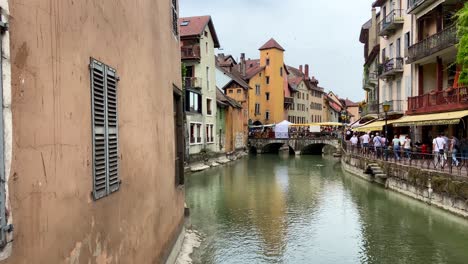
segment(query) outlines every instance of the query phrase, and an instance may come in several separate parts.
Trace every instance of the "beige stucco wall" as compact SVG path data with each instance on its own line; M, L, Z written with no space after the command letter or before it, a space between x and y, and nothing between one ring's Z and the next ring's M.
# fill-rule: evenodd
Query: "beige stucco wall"
M315 116L317 116L319 120L319 122L325 122L323 116L323 93L324 92L316 90L319 92L319 96L314 96L313 91L310 92L310 101L309 110L310 122L315 122L314 119ZM320 109L313 109L315 108L311 105L314 104L318 104L320 105Z
M287 114L288 118L293 116L296 117L296 123L299 123L298 118L303 118L305 119L304 123L309 123L311 122L309 113L311 98L310 90L309 90L303 80L297 86L298 91L292 94L294 101L294 110L287 110ZM305 109L304 110L300 109L299 108L299 104L304 105ZM300 99L299 97L300 94Z
M11 209L15 228L12 255L3 263L161 263L179 232L183 220L184 190L175 186L174 166L173 113L172 97L174 84L180 87L180 53L178 41L173 35L170 1L117 1L105 0L82 1L37 0L33 1L10 1L10 23L12 80L13 153L9 181ZM91 112L89 61L91 56L115 68L120 78L118 89L119 129L119 151L121 187L119 191L98 201L91 200L92 182Z
M216 152L220 151L219 148L219 142L216 140L212 143L208 143L206 139L206 124L213 125L213 135L215 139L219 136L219 132L216 126L216 73L214 43L211 32L208 26L206 26L205 31L207 32L207 36L201 36L200 41L200 54L201 58L199 63L189 63L186 65L194 65L194 77L200 78L202 81L202 91L202 115L187 113L187 127L190 128L190 123L193 122L202 124L201 135L202 143L198 143L190 144L189 153L192 154L197 154L203 149L204 149ZM208 98L212 100L211 106L212 114L210 115L207 114L207 100ZM209 67L208 73L208 79L207 77L207 67Z
M403 111L406 111L407 107L407 97L411 95L412 88L411 65L404 63L403 70L405 71L401 74L397 74L394 80L388 81L380 79L379 82L379 102L381 103L387 100L406 100L403 104ZM379 58L382 59L382 50L386 48L386 56L390 57L389 47L392 42L393 44L393 57L396 57L396 40L400 37L401 47L401 57L405 57L404 50L404 34L411 31L412 19L411 15L406 14L407 6L407 1L394 1L395 3L394 9L402 9L402 15L404 19L403 27L399 28L395 33L388 36L388 38L380 37L380 51ZM397 81L401 81L401 93L400 98L398 98L397 85ZM390 11L390 0L387 0L385 4L387 8L387 15ZM382 13L381 13L379 22L384 18Z

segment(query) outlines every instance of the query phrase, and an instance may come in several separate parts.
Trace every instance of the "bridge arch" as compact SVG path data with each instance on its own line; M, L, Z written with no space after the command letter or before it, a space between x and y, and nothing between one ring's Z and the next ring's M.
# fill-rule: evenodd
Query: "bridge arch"
M252 125L257 126L262 126L263 124L259 121L258 120L252 123L254 124Z
M324 147L327 145L323 143L315 143L313 144L307 145L303 147L300 151L300 154L303 155L322 155Z
M295 152L294 148L289 145L284 143L285 142L274 142L263 145L260 150L260 152L257 148L257 153L267 154L268 153L278 154L280 151L280 149L287 147L290 154L295 154Z
M335 152L339 149L339 144L337 139L325 139L321 138L307 139L302 138L294 139L284 139L262 138L250 138L249 143L250 153L279 153L279 150L284 146L288 146L290 154L303 155L320 155L323 153L329 153L331 154Z

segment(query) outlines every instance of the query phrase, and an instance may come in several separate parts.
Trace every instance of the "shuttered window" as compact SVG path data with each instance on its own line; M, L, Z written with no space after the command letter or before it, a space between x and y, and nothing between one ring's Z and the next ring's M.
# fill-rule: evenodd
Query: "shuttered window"
M120 186L118 156L118 128L117 93L117 84L118 80L115 69L112 68L94 59L91 59L90 70L91 81L92 115L92 122L93 134L92 138L93 152L93 196L95 200L102 198L118 190Z
M178 36L178 13L177 4L177 0L172 0L171 6L172 14L172 27L174 35Z

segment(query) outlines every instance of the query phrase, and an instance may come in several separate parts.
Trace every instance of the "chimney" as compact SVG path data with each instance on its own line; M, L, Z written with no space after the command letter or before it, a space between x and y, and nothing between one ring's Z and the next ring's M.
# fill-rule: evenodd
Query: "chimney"
M303 72L303 66L301 64L299 67L299 70L302 74Z
M241 65L240 69L242 76L245 76L246 74L246 66L245 53L241 53L240 58L240 65Z
M376 12L376 8L372 8L372 14L371 21L372 25L370 29L369 30L369 41L372 47L370 47L369 52L373 49L374 46L378 44L379 38L377 37L379 28L378 30ZM368 55L367 53L366 55ZM382 14L381 15L382 17Z
M309 65L307 64L305 64L305 76L308 80L309 76Z

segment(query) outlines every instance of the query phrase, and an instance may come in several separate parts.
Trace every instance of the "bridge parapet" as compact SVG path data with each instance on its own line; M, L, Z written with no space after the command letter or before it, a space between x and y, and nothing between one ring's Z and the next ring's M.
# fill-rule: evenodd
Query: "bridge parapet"
M284 145L288 146L297 154L301 153L304 149L310 146L319 145L328 145L333 147L337 149L340 147L338 139L334 138L330 138L287 138L283 139L275 138L249 138L249 147L254 148L260 153L264 152L263 150L267 147L273 145L279 146L278 148Z

